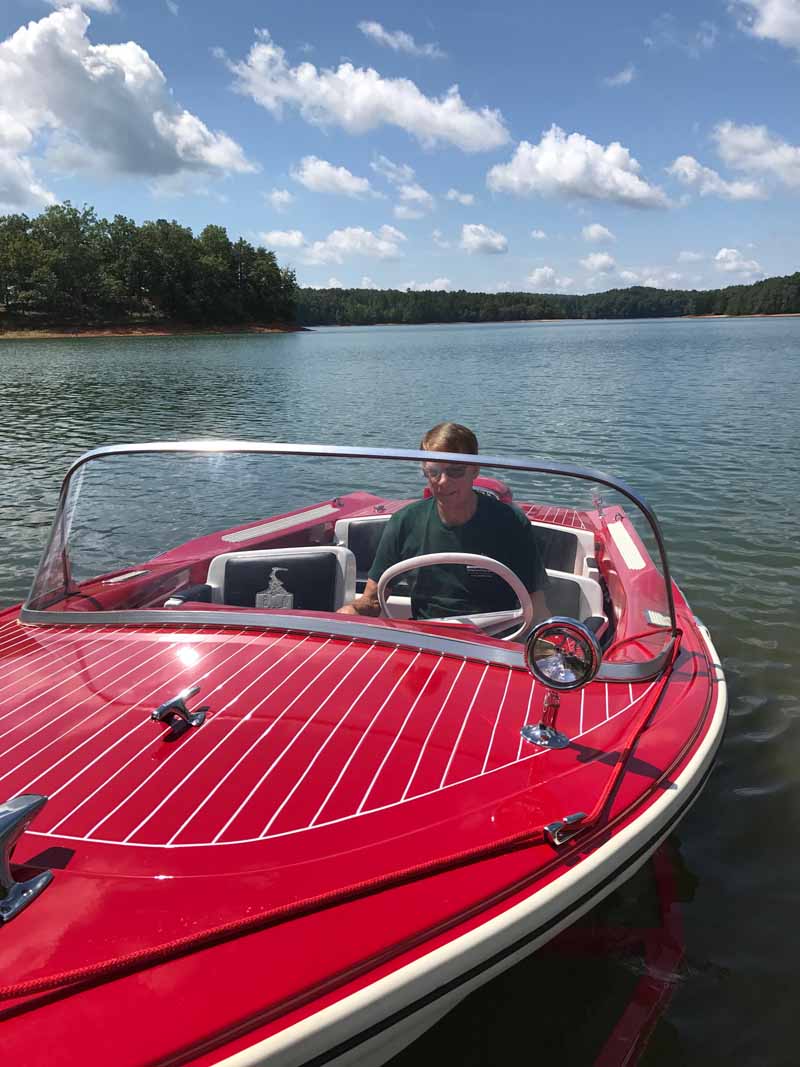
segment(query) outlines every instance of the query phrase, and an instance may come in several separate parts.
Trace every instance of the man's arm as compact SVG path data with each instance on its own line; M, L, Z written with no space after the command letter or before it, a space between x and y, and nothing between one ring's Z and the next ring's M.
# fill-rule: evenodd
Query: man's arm
M350 603L338 609L340 613L376 617L380 615L380 606L377 595L378 579L386 569L401 558L399 549L398 528L400 520L401 511L392 516L386 524L376 550L363 593Z
M357 597L349 604L345 605L338 609L338 613L355 615L380 616L380 606L377 595L378 583L368 578L363 594Z

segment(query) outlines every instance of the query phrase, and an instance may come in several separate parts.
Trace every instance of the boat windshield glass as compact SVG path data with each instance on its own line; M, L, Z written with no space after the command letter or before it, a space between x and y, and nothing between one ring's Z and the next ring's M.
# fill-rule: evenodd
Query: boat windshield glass
M271 625L271 616L291 617L298 627L320 628L325 616L362 594L390 515L411 502L419 505L407 524L407 546L423 545L427 551L458 550L506 559L527 587L545 584L546 613L596 621L608 661L641 661L661 653L672 630L672 606L657 530L623 484L581 471L523 460L481 461L479 474L464 456L460 462L378 455L368 458L319 449L320 455L241 451L207 445L195 452L167 446L134 446L134 450L99 450L75 466L64 484L55 524L25 607L26 622L120 621L120 613L152 613L153 621L199 619L198 612L217 612L222 625L236 624L230 613L246 613L248 625ZM431 619L458 616L469 631L467 615L501 613L495 620L478 619L480 632L503 637L503 612L515 612L520 603L499 578L480 566L435 565L399 576L386 590L386 613L410 626L430 627ZM544 584L533 563L508 549L509 537L524 546L533 543L547 575ZM533 527L534 538L518 539L519 529L507 514L508 501ZM446 608L455 586L475 601ZM444 588L436 613L426 609L426 600ZM338 616L356 627L363 617ZM442 568L444 584L429 574Z

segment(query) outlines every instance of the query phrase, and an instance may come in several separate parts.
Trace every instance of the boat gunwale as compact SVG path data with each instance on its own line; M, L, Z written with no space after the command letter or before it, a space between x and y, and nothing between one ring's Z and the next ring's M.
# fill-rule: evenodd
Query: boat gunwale
M324 637L347 638L416 651L436 653L519 670L528 670L523 645L506 648L476 640L397 628L376 620L362 621L357 617L325 617L299 614L285 615L243 610L218 611L155 609L83 613L33 610L23 606L18 614L22 624L38 626L130 626L135 627L173 625L221 626L227 628L278 630ZM596 677L597 681L628 683L647 681L658 676L670 658L677 638L670 636L663 649L650 660L631 663L602 663Z

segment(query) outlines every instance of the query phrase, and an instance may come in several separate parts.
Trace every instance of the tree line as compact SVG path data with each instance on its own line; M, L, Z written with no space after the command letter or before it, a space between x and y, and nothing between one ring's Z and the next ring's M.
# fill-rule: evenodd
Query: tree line
M316 325L344 325L507 322L535 319L616 319L684 316L800 313L800 273L708 291L665 290L639 286L583 295L545 294L527 292L407 291L387 289L298 288L293 270L279 266L274 252L240 239L232 243L224 227L208 224L197 237L188 227L162 219L139 224L120 214L108 222L87 205L79 209L68 202L48 208L34 219L20 213L0 217L0 326L100 325L166 321L210 326L261 323Z
M137 225L132 219L117 214L111 221L98 217L92 207L77 208L68 202L50 207L34 219L20 213L0 217L0 325L100 324L169 321L192 324L287 323L294 322L296 283L294 271L278 266L275 253L242 240L231 242L223 226L207 225L198 236L178 222L161 219Z
M417 324L440 322L472 323L559 319L619 319L685 316L775 314L800 313L800 276L799 272L789 276L773 278L747 285L736 285L709 291L664 290L640 286L583 295L542 294L526 292L485 293L460 291L414 291L363 289L299 289L297 296L297 321L306 326L323 325Z

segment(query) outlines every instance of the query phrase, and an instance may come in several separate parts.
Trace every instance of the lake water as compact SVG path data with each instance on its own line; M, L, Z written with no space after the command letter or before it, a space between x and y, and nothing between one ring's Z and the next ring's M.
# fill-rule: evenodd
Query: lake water
M81 452L102 443L211 437L415 447L423 430L448 417L475 427L484 453L525 455L589 466L620 476L643 494L661 519L675 577L698 615L709 625L727 674L731 717L716 771L677 839L686 958L670 979L674 994L642 1057L641 1064L797 1065L797 1020L800 883L800 639L798 531L800 484L800 318L320 329L287 335L144 338L0 342L0 605L26 595L67 465ZM588 1032L614 1024L615 990L638 977L644 958L630 953L622 958L565 961L535 958L484 989L396 1062L398 1067L439 1062L444 1055L457 1064L592 1063ZM615 921L633 921L641 902L630 889L610 902Z

